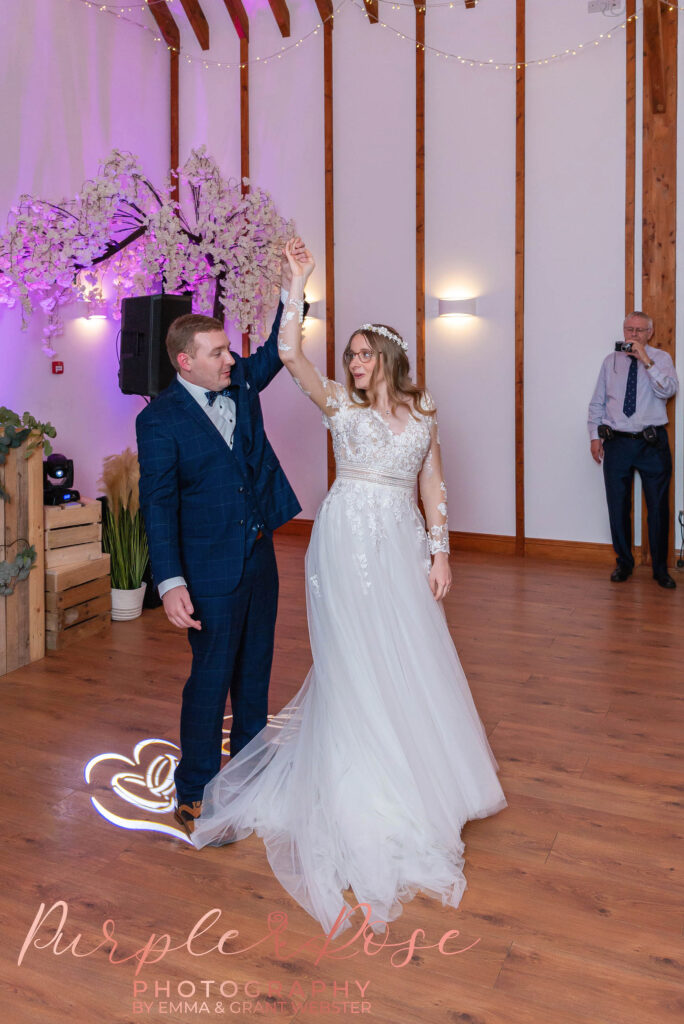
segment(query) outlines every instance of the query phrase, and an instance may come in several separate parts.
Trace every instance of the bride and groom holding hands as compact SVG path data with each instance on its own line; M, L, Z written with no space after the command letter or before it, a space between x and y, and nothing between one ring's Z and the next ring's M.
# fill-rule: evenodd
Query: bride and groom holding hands
M147 530L152 568L170 622L188 630L193 666L182 697L176 817L196 847L230 844L256 831L264 840L272 869L285 889L329 932L349 905L342 894L351 887L357 902L370 905L378 929L402 912L400 905L420 889L456 907L464 891L462 827L467 820L491 815L506 806L494 759L450 636L441 601L451 585L446 501L435 404L428 391L412 383L404 338L384 324L364 324L352 333L343 355L344 381L324 379L301 349L303 289L315 263L300 239L292 239L285 248L281 300L268 341L247 358L232 353L221 323L192 313L173 322L166 343L178 376L137 418L141 505ZM333 440L337 477L317 513L306 558L307 611L313 666L295 697L269 722L266 715L279 588L272 533L301 509L265 433L259 395L284 365L307 397L319 407ZM220 770L223 717L229 693L232 712L229 762ZM424 521L414 499L418 482L425 512Z

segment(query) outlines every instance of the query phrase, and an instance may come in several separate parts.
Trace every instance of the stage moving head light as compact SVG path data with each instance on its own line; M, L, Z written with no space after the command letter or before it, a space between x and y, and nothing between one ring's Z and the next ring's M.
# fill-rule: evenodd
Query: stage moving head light
M80 493L72 488L74 476L73 461L58 453L53 453L43 462L44 478L44 505L52 506L77 502L80 498Z

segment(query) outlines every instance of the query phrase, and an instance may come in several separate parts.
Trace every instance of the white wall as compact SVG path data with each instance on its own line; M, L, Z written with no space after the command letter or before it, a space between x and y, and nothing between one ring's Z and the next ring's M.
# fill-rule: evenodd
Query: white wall
M383 322L397 329L407 340L409 360L415 359L415 59L412 45L369 23L364 13L349 4L335 17L334 40L334 105L336 320L338 378L342 372L339 359L353 330L365 322ZM384 4L383 14L403 31L413 33L414 14L406 9L388 12Z
M438 403L441 436L449 498L449 521L452 529L493 534L515 534L514 363L515 181L515 77L512 72L468 67L433 56L426 56L426 211L427 293L433 299L477 297L478 317L465 320L428 318L426 333L426 379ZM426 42L447 52L505 59L515 52L515 3L484 3L475 10L439 8L427 14Z
M191 149L205 146L208 154L217 160L225 177L240 180L240 84L239 71L218 67L210 64L206 67L180 59L179 116L179 148L181 164L188 158ZM222 0L207 3L203 0L202 9L208 21L210 34L210 51L202 51L180 5L174 5L173 15L179 25L183 51L195 59L206 57L218 61L218 53L228 63L240 62L239 40Z
M528 536L609 543L610 537L601 469L590 458L585 416L601 362L620 336L624 310L625 96L625 33L616 31L613 39L558 63L527 69L526 157L525 406L526 527ZM599 15L587 15L585 3L548 4L545 0L527 0L528 59L556 53L609 31L615 23Z
M30 192L41 197L58 199L76 192L86 178L97 173L99 162L115 147L137 153L150 176L164 178L168 157L167 53L149 35L122 21L62 0L24 0L3 13L0 40L0 122L3 126L3 157L0 163L0 222L21 193ZM95 495L103 457L135 443L134 418L143 404L140 398L121 396L117 388L116 323L80 319L76 308L66 311L64 336L54 343L66 367L63 377L51 375L51 363L41 351L42 321L38 315L23 333L19 311L0 308L0 403L52 422L57 430L56 449L75 459L76 485L85 495Z
M270 192L281 214L292 220L314 255L318 264L306 291L311 300L324 298L325 227L323 82L323 35L321 31L282 59L250 68L250 172L253 181ZM327 489L326 440L319 410L299 391L286 371L282 371L269 387L262 400L266 429L302 507L302 517L312 518ZM289 41L281 37L272 12L265 2L250 18L250 49L254 55L275 53ZM295 41L317 24L317 10L311 2L289 3L291 19L291 41ZM305 331L307 353L322 371L325 367L325 344L324 321L308 319Z
M675 440L678 456L674 463L674 481L673 510L675 518L675 546L679 549L682 543L682 533L677 517L680 510L684 510L684 460L682 456L684 449L684 395L682 391L684 384L684 344L679 327L682 318L677 314L675 331L676 343L676 361L680 383L680 390L676 400L675 419ZM678 200L677 221L677 262L676 303L677 309L684 308L684 253L684 159L679 153L678 158L677 191ZM684 24L680 15L679 26L678 63L678 109L680 118L684 108Z
M624 302L624 32L616 31L613 39L560 63L530 67L527 74L526 405L526 504L528 536L586 541L610 540L601 473L587 454L586 408L602 358L619 334ZM458 324L427 318L426 379L438 401L453 529L485 533L514 534L514 255L515 73L467 66L426 55L427 304L436 297L478 296L478 318ZM23 190L49 197L74 192L113 146L133 150L152 177L164 177L168 151L168 54L148 33L68 0L27 0L4 11L0 41L0 110L6 142L0 173L0 218ZM354 328L368 319L389 322L408 337L410 358L415 357L415 43L414 11L381 3L380 16L408 38L371 24L350 2L334 18L334 109L337 356ZM52 420L58 428L58 448L75 457L83 493L95 493L103 456L134 442L134 418L142 403L116 391L115 324L86 324L72 315L57 346L67 373L55 378L40 350L40 318L22 335L16 311L0 311L0 402ZM281 213L292 218L319 260L308 294L324 300L323 40L321 31L279 59L251 66L251 177L271 192ZM203 142L228 176L240 176L239 72L181 62L181 159ZM283 372L263 396L267 428L308 517L312 517L326 487L326 436L317 413ZM465 56L511 60L515 54L515 0L487 0L474 9L436 7L427 16L427 43ZM528 58L548 56L616 27L575 0L527 0ZM291 0L292 40L282 40L266 0L250 0L251 57L264 56L305 35L318 21L314 0ZM213 37L209 60L238 61L240 46L222 0L202 0ZM321 369L325 364L324 322L307 324L307 347ZM179 4L174 8L187 54L201 55ZM676 467L675 504L684 504L681 458Z

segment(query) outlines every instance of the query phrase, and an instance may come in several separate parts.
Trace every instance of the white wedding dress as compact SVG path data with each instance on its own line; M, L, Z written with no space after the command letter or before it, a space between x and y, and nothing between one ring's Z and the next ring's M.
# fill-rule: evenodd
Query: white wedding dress
M341 912L350 908L342 893L351 886L356 902L371 905L375 922L387 922L401 914L402 904L420 890L456 907L466 887L461 830L466 821L494 814L506 806L494 758L448 630L442 605L435 601L429 586L430 550L445 550L446 502L434 416L410 417L403 433L395 434L376 411L356 405L342 385L322 378L331 413L323 417L333 436L338 476L318 511L306 557L307 607L313 666L295 698L205 787L203 810L191 839L197 848L244 838L253 830L263 838L271 868L281 884L329 933ZM426 510L432 541L415 502L416 477L429 482L437 467L440 480L424 492L437 494L436 507Z

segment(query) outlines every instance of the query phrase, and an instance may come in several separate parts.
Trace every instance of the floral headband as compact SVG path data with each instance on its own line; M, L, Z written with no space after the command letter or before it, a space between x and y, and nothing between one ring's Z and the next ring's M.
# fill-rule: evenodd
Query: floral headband
M382 335L400 346L404 351L408 351L408 343L398 335L383 326L366 323L358 329L359 332L370 331Z

